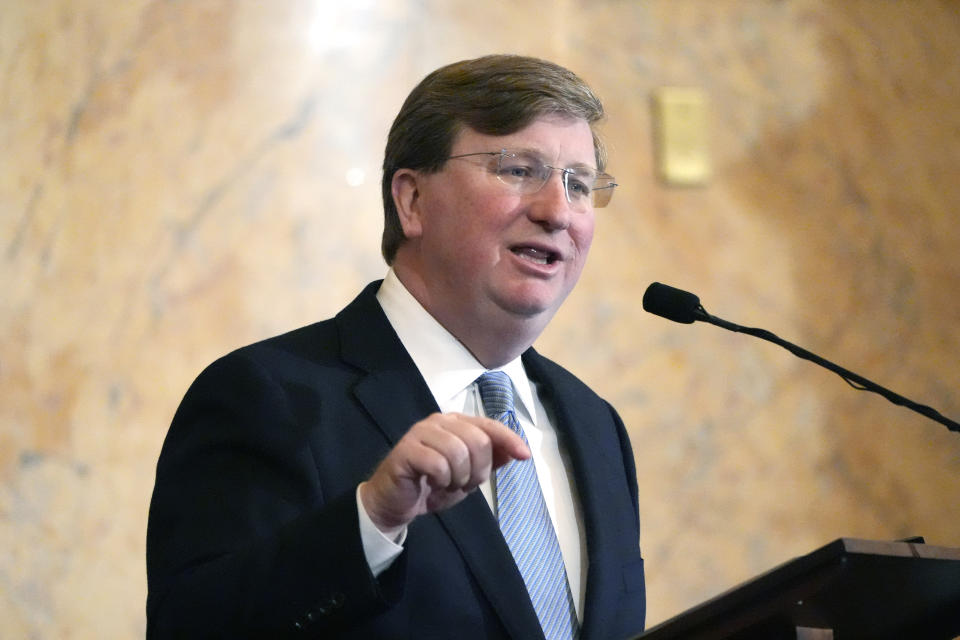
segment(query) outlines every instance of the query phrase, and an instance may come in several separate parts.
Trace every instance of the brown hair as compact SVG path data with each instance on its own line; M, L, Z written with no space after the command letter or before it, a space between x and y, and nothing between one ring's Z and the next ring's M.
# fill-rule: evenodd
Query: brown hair
M385 217L381 251L387 264L391 264L398 248L405 239L392 196L393 173L402 168L433 172L441 170L451 150L455 137L464 126L486 135L508 135L524 128L540 117L551 114L586 120L592 126L597 169L604 171L606 163L606 152L593 126L605 116L601 102L591 89L574 73L554 63L536 58L511 55L492 55L447 65L430 73L411 91L395 119L388 135L383 166L382 191Z

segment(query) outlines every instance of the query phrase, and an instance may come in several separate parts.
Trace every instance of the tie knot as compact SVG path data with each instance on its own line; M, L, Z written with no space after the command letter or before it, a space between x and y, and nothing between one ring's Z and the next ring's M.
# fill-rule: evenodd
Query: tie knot
M509 376L502 371L491 371L481 375L477 380L481 397L487 416L495 419L502 420L502 415L506 413L513 414L514 410L513 390Z

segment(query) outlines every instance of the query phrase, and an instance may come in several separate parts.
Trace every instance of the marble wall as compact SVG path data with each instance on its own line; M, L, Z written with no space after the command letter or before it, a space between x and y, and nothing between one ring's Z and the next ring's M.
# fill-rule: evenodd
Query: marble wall
M612 206L601 212L591 260L577 290L537 345L592 384L619 408L631 432L638 466L651 624L761 571L840 536L892 539L920 533L940 545L960 546L960 434L864 392L768 343L707 326L680 326L643 313L639 302L647 283L657 279L698 292L709 312L743 324L763 327L960 419L960 58L960 5L944 1L690 0L484 2L435 0L128 1L6 0L0 15L0 508L0 638L135 638L144 634L144 535L154 464L170 418L191 379L213 358L241 344L328 316L385 269L379 257L379 165L387 127L405 94L424 74L443 63L490 52L511 51L550 58L577 70L606 98L611 167L622 185ZM698 86L708 94L713 180L701 188L667 188L656 181L652 167L650 93L664 84Z

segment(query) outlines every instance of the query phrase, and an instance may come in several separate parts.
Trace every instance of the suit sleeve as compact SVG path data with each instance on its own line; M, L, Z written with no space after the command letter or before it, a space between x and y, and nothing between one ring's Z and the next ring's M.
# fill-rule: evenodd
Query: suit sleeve
M644 631L646 620L646 597L644 560L640 554L640 522L638 498L639 496L634 455L627 431L620 417L614 408L608 404L617 433L627 488L630 498L633 541L637 554L624 553L625 562L622 567L623 587L626 593L625 602L618 615L618 622L623 634L634 635Z
M633 509L633 515L638 535L640 530L639 501L639 494L636 473L636 466L633 449L625 426L617 411L607 402L614 423L619 441L623 467L626 473L627 487Z
M362 549L354 494L351 490L327 497L321 484L314 454L283 388L255 360L235 353L211 365L191 387L176 414L159 458L147 532L147 570L148 574L147 637L293 637L318 634L327 637L385 609L401 595L405 566L403 555L378 580L370 572Z

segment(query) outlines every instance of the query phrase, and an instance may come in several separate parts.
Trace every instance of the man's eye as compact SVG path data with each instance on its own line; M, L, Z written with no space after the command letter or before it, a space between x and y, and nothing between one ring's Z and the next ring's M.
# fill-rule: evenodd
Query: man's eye
M568 191L572 194L579 196L589 196L591 189L587 184L575 178L568 178Z
M501 175L513 178L521 179L525 179L533 176L533 171L529 166L521 165L512 165L510 166L503 166L501 169Z

